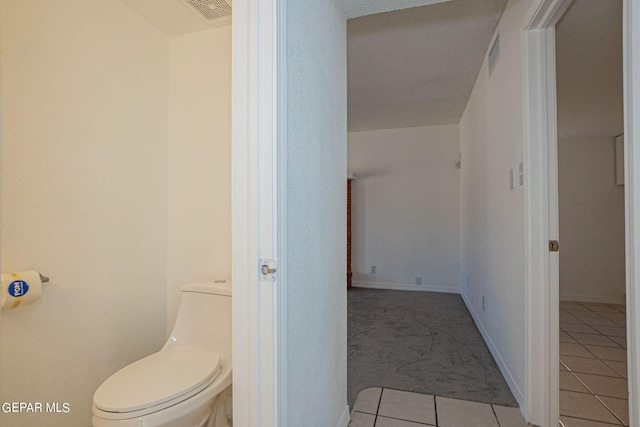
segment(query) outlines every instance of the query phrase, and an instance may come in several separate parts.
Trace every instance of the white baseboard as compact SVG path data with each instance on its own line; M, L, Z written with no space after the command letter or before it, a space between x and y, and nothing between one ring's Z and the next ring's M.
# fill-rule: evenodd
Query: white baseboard
M338 424L336 427L348 427L350 420L349 406L347 405L346 405L342 415Z
M601 296L583 295L575 294L571 294L561 293L560 296L560 301L570 301L577 302L594 303L613 304L617 304L626 305L626 298L620 298Z
M498 366L510 389L521 408L525 408L526 404L523 393L518 386L502 357L499 351L484 326L481 322L479 317L474 310L473 307L465 294L461 293L462 298L470 313L476 325L495 360Z
M376 289L411 291L421 291L447 293L460 293L458 288L440 286L405 284L399 283L379 282L353 281L352 287Z

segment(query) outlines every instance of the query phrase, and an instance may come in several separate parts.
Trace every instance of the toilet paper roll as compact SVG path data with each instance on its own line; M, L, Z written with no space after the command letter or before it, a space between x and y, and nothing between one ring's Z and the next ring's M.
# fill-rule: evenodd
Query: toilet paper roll
M26 271L22 272L18 272L2 274L1 279L1 305L2 309L12 309L17 307L31 304L39 300L42 294L42 284L40 274L35 271Z

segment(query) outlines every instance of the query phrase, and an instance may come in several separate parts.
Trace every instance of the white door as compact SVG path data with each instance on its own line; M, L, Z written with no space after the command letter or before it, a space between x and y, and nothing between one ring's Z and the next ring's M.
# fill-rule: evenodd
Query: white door
M278 138L277 97L278 89L276 20L278 0L235 0L233 5L232 42L233 91L232 122L232 261L233 295L233 359L234 425L239 427L248 426L272 427L278 425L280 386L277 354L280 334L278 319L287 312L278 306L280 278L278 272L278 197Z
M557 240L557 140L556 135L554 26L573 0L539 0L533 4L524 37L524 89L526 94L525 117L525 170L530 177L526 189L525 253L527 270L528 331L527 366L528 371L527 404L525 411L530 421L541 426L556 426L558 422L558 253L549 252L548 240ZM640 228L638 224L640 208L640 163L640 123L637 112L640 108L640 4L634 0L624 0L624 56L625 128L625 153L627 309L630 426L640 427L640 381L637 374L640 364L640 270L637 266L640 262Z

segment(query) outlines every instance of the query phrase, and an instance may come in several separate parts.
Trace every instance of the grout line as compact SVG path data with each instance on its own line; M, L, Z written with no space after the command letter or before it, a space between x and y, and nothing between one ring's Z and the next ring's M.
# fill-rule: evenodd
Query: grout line
M374 416L374 427L377 423L378 414L380 409L382 397L383 394L385 389L381 387L381 391L379 399L377 409L376 407L376 412Z
M594 396L610 413L624 426L626 426L625 422L611 409L608 406L599 396L594 394Z
M437 427L439 424L438 418L437 405L436 401L436 397L435 395L433 396L434 402L434 407L435 421Z
M490 406L494 415L495 418L498 425L498 427L502 427L501 426L500 420L499 420L495 411L494 405L492 403Z

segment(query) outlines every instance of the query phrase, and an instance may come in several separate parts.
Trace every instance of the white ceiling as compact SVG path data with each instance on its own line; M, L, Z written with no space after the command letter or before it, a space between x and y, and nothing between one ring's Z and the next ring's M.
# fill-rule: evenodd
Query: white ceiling
M345 14L348 19L358 17L391 11L421 6L449 1L451 0L339 0L343 7Z
M179 0L119 0L169 36L175 36L207 29L212 27L200 19L193 11ZM337 0L345 12L346 17L350 18L413 7L449 1L451 0ZM222 19L217 24L230 24L230 19Z
M623 75L622 42L622 0L575 0L556 28L557 103L558 117L558 139L567 139L613 137L623 132Z
M208 24L203 20L189 7L179 0L119 0L124 4L136 12L167 35L171 36L175 36L207 29L219 25L230 24L230 18L222 18L216 21L216 25Z
M348 122L350 131L458 123L462 114L496 26L508 0L339 0L347 16L356 18L348 20ZM124 4L142 16L170 37L211 28L179 0L119 0Z
M449 2L360 17L348 21L348 131L355 131L459 123L495 29L508 0L453 0Z

